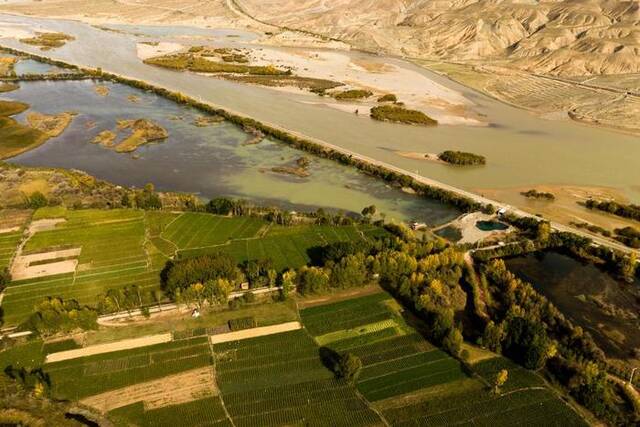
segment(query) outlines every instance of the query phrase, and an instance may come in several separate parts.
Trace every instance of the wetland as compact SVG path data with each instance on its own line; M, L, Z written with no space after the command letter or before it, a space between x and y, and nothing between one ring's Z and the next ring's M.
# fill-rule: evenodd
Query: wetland
M205 198L222 196L253 199L263 203L299 210L321 207L358 213L365 206L374 205L390 219L405 220L415 219L432 224L445 223L460 214L456 209L410 194L351 168L326 159L308 157L301 166L302 152L267 137L250 144L256 137L248 130L155 95L117 83L78 80L74 81L21 81L19 89L3 94L1 98L22 103L30 108L13 111L10 119L23 126L32 110L50 117L62 117L72 106L75 114L65 131L51 138L46 144L10 159L14 163L29 166L57 167L81 170L99 178L121 185L141 187L150 182L159 190L195 193Z
M506 261L507 267L522 279L532 284L536 290L544 295L563 313L571 318L586 331L590 333L607 356L616 359L629 359L638 358L637 350L640 349L640 279L631 284L616 279L593 264L582 263L566 255L554 252L546 252L513 258Z
M582 188L605 187L617 192L632 201L640 201L638 157L640 150L637 137L575 123L566 117L559 120L547 120L497 101L435 73L396 58L369 55L361 52L306 50L299 55L318 55L328 65L336 58L354 68L363 61L382 70L390 68L407 76L419 77L436 92L455 94L488 126L467 126L465 121L451 121L442 112L449 107L435 108L438 100L434 98L424 111L440 123L438 127L428 128L368 120L354 114L351 105L342 110L316 95L285 91L200 75L192 72L179 72L144 64L137 54L139 42L170 42L179 40L182 44L243 47L251 43L251 47L262 49L248 32L234 31L242 37L222 37L214 30L179 28L168 26L136 27L135 32L105 31L80 22L0 15L0 19L11 24L24 24L51 32L60 32L74 36L75 40L58 49L47 52L48 56L80 65L92 67L146 81L304 135L334 144L357 153L451 185L473 191L480 189L505 189L504 200L528 208L518 193L510 194L511 189L544 185L569 185ZM447 149L475 153L491 160L485 167L464 169L401 156L402 152L440 153ZM38 49L5 37L0 43L38 53ZM273 52L290 55L301 50L269 47ZM374 74L377 79L389 79L398 75L382 71ZM117 57L99 48L106 45L111 46ZM189 39L186 34L197 35L201 38ZM210 34L210 40L202 40L205 34Z

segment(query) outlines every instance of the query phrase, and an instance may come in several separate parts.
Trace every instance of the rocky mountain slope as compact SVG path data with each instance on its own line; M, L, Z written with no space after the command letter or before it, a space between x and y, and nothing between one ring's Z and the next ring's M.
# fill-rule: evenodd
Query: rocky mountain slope
M640 72L640 0L635 0L235 0L237 4L250 15L260 20L282 26L305 30L340 39L363 49L386 52L420 58L470 62L478 61L507 62L520 69L532 72L566 77L595 74L619 74Z

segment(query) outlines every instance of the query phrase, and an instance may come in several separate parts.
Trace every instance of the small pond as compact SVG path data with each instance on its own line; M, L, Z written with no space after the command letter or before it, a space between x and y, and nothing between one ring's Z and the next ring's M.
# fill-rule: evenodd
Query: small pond
M610 357L625 359L631 356L633 350L640 347L640 279L631 284L618 280L592 264L581 263L566 255L554 252L545 252L506 260L507 267L517 275L531 284L577 324L589 331L603 351Z
M476 227L481 230L484 231L502 231L506 230L510 227L509 226L505 224L498 221L495 221L490 220L486 221L480 221L476 222Z

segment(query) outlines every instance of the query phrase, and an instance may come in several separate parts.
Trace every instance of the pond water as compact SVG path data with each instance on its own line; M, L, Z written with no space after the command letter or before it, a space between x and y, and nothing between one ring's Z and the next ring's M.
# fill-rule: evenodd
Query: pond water
M524 280L530 283L550 300L563 313L568 316L592 335L602 350L610 357L625 359L630 357L635 348L640 348L640 279L631 284L617 280L594 265L581 263L568 256L553 252L547 252L509 259L506 263L509 269Z
M307 209L319 207L359 213L363 207L373 204L390 219L406 220L415 219L432 224L446 223L460 214L457 210L434 201L423 199L387 185L381 181L335 162L310 156L309 178L277 174L271 171L272 167L295 164L295 160L306 154L281 143L266 139L255 145L243 144L252 137L234 125L227 122L199 128L193 124L201 114L192 108L176 104L159 96L118 84L86 81L22 82L18 90L3 94L3 98L19 100L31 104L31 110L49 114L70 111L78 113L69 127L60 137L54 138L39 148L14 158L10 162L27 165L70 168L83 170L97 177L122 185L142 186L151 181L160 190L196 193L206 198L223 196L247 198L288 208ZM120 153L90 142L100 131L117 129L117 119L150 119L168 130L170 137L163 142L140 147L133 155ZM96 92L96 85L108 86L109 94L103 97ZM28 111L15 117L22 122Z
M454 226L448 226L435 232L435 234L454 243L460 241L463 237L460 229Z
M14 69L18 76L33 74L62 73L67 73L71 71L62 68L37 61L30 59L21 59L15 64Z
M476 222L476 227L481 230L484 231L501 231L506 230L510 227L509 226L503 223L496 221L480 221Z
M267 123L271 123L422 175L469 190L480 188L511 188L544 184L610 187L619 190L634 201L640 201L640 171L637 160L640 156L640 138L566 121L545 120L522 110L503 104L445 78L401 60L355 52L343 53L352 57L414 70L447 87L462 93L475 104L474 110L494 125L488 127L444 126L428 128L376 122L314 103L318 97L274 91L261 87L249 86L190 73L180 73L145 65L137 58L136 45L141 38L133 34L104 31L80 22L0 15L1 21L28 24L37 28L59 31L75 36L76 40L46 54L52 57L85 66L100 67L108 71L147 81L247 115ZM456 168L436 163L401 157L396 151L437 153L448 149L473 152L486 156L489 164L481 168ZM155 35L172 38L186 27L159 27L152 27ZM35 48L11 39L1 39L0 43L35 53L41 53ZM209 31L213 38L216 31L188 29L190 33Z

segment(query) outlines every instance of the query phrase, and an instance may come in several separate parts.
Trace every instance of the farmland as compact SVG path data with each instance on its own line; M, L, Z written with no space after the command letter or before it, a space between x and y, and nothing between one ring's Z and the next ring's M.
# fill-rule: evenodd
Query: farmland
M308 248L338 241L355 241L366 239L368 234L381 232L376 227L359 225L342 227L317 225L277 226L260 219L247 217L224 217L201 213L146 212L135 210L69 210L62 208L44 208L34 212L33 221L57 219L62 221L52 228L35 232L26 243L21 255L48 254L52 262L62 260L56 255L58 251L72 249L79 250L76 271L16 280L7 288L3 303L5 324L17 325L27 318L35 305L48 295L78 300L81 304L94 305L98 297L109 289L136 285L144 292L150 292L160 287L160 272L169 256L185 257L220 251L228 253L240 262L252 259L272 258L275 268L298 267L309 262ZM8 264L22 236L20 231L0 234L0 267Z
M54 396L75 400L110 390L160 378L175 373L209 365L212 361L206 337L196 337L190 339L178 340L166 343L145 347L68 360L45 365L45 370L50 376Z
M60 296L67 299L72 298L83 304L95 304L97 296L110 288L122 287L135 284L145 291L159 287L159 270L153 268L150 261L150 255L145 252L145 235L144 212L129 210L100 211L92 210L69 211L61 210L50 212L58 217L62 216L66 221L49 230L39 231L32 235L23 249L23 255L52 252L73 248L81 248L75 273L60 274L15 281L7 288L3 304L6 324L16 324L27 318L36 304L46 296ZM36 211L36 219L44 215Z
M460 362L427 342L413 328L408 326L394 301L385 292L368 296L302 310L301 315L305 325L317 341L336 351L353 353L361 359L363 367L357 381L357 388L385 418L391 425L406 426L467 424L480 425L513 425L525 419L544 425L586 425L579 416L550 390L539 376L500 356L489 357L469 366L474 372L474 377L464 371ZM498 394L491 393L490 387L500 369L507 369L510 377Z
M213 252L225 252L232 256L239 262L256 259L272 259L276 269L281 270L288 267L296 268L306 264L310 261L308 250L313 247L339 241L356 241L366 239L367 234L381 232L376 227L362 225L346 226L312 225L286 226L271 225L260 219L244 217L230 218L198 213L185 213L165 224L159 236L164 242L158 245L175 247L181 257L195 256Z
M222 392L225 405L236 426L273 425L327 425L327 419L334 425L348 425L357 426L381 424L381 420L354 391L353 387L335 380L331 372L321 363L316 345L304 330L300 330L240 341L219 344L214 346L218 384Z

